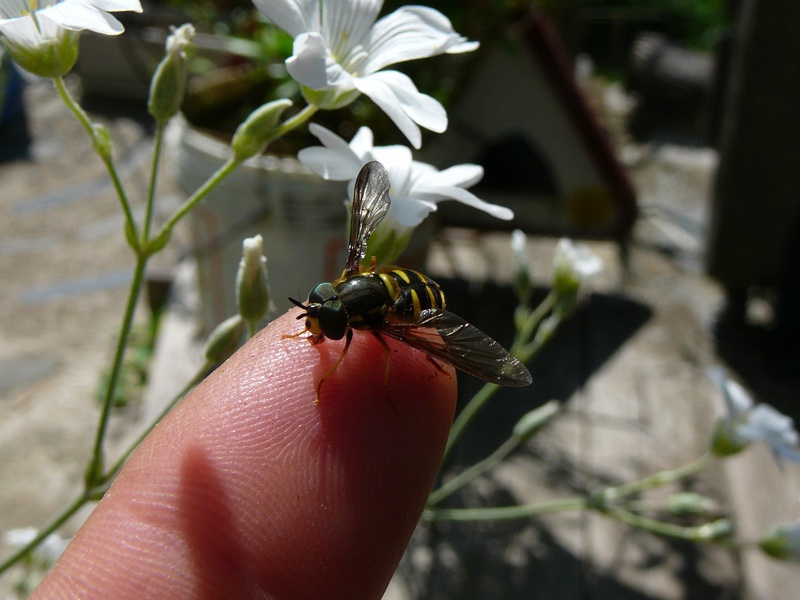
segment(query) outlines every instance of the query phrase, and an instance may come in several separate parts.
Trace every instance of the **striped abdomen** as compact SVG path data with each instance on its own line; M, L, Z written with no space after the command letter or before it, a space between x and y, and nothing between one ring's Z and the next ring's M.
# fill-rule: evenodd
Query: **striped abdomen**
M446 303L445 296L437 283L418 272L412 270L395 267L387 267L377 271L391 299L391 311L403 320L416 321L419 317L421 311L429 309L446 309Z

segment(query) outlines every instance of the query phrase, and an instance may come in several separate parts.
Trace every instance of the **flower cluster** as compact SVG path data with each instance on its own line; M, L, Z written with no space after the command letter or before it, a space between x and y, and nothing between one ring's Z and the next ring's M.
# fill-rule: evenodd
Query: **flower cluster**
M421 145L421 128L443 133L447 126L447 112L437 100L419 91L407 74L385 68L396 63L448 53L461 53L475 50L478 45L455 32L449 20L440 12L424 6L406 6L378 19L383 0L352 0L348 2L320 2L316 0L252 0L264 15L294 38L293 54L286 62L288 73L301 84L305 99L313 106L325 109L344 107L363 93L377 104L391 119L417 150ZM484 202L466 189L483 178L483 169L477 165L466 164L439 170L431 165L413 160L411 149L404 146L374 146L372 130L363 126L349 143L325 128L312 124L309 130L322 142L322 146L302 150L297 157L313 171L328 180L349 181L351 190L361 166L376 159L386 167L392 184L390 213L373 235L368 252L386 262L392 262L407 244L412 230L443 200L452 199L484 211L498 219L509 220L514 217L511 210Z

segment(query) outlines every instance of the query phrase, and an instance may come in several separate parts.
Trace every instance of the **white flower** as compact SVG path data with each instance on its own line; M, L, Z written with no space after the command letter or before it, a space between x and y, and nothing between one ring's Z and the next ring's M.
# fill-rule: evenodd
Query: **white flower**
M716 454L723 456L738 452L751 442L762 441L768 444L777 459L785 459L795 462L800 462L800 451L798 447L800 436L796 430L792 419L784 415L768 404L755 404L750 396L741 385L727 377L721 367L711 370L710 376L722 390L728 414L719 421L714 434L713 449Z
M45 538L33 551L35 555L39 557L49 565L53 564L63 552L69 542L54 532ZM2 540L7 545L18 548L22 548L35 539L38 533L36 529L32 527L21 528L9 530L3 533Z
M101 34L116 35L124 31L124 26L109 12L126 11L142 12L140 0L39 0L0 0L0 34L4 43L17 63L25 69L40 76L51 77L63 75L71 69L77 58L77 31L90 30Z
M368 127L361 127L349 144L340 137L324 127L311 123L309 129L324 145L301 150L298 154L298 159L316 173L328 180L347 181L352 185L361 167L369 161L376 160L384 165L389 175L392 204L388 219L393 217L399 227L414 228L430 213L436 210L438 201L452 199L484 211L499 219L508 220L513 219L513 213L510 209L485 202L470 192L466 188L478 182L483 177L483 169L479 165L463 164L440 171L431 165L413 160L409 147L397 145L378 147L373 146L373 133Z
M587 283L589 279L601 271L603 266L602 260L585 244L575 243L567 238L562 238L558 242L553 260L553 286L555 290L567 295L574 295L582 285Z
M486 212L499 219L510 220L514 215L510 209L485 202L470 192L466 188L478 182L483 177L483 169L479 165L463 164L440 171L431 165L413 160L409 147L399 145L374 147L372 130L364 126L359 129L350 144L326 128L312 123L308 129L325 145L302 149L297 158L325 180L348 181L350 194L353 190L355 178L363 165L373 160L381 162L389 174L391 203L390 211L373 236L368 249L385 262L395 259L406 245L413 229L423 221L427 215L436 210L439 201L452 199Z
M478 47L477 42L469 42L454 31L448 19L438 11L425 6L405 6L376 21L384 0L341 0L332 2L320 0L253 0L256 7L268 18L294 38L293 55L285 62L290 75L304 87L304 94L309 101L323 108L336 108L346 105L362 93L371 98L394 122L416 149L421 145L420 126L435 132L443 132L447 126L447 113L437 100L419 92L409 77L395 70L381 70L391 64L443 54L472 51Z
M515 229L512 233L511 240L512 260L513 264L512 268L513 282L515 293L517 297L522 303L527 305L532 289L532 281L530 273L529 258L527 252L527 237L521 230Z

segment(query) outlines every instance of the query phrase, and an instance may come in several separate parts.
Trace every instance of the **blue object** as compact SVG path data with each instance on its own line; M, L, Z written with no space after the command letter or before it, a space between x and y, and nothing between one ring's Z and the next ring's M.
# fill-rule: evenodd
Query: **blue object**
M22 90L23 92L24 81L17 69L7 55L2 57L2 62L0 62L0 86L2 86L0 93L0 126L7 124L16 120L23 116L24 110L23 97Z

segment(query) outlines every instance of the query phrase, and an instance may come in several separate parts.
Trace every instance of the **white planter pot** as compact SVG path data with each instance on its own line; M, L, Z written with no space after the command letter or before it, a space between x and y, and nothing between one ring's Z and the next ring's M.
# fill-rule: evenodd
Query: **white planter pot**
M347 248L346 233L347 226L346 189L344 183L324 181L294 159L264 155L250 159L236 169L190 213L189 220L198 266L201 303L201 325L208 332L224 319L235 314L235 278L242 251L242 239L259 233L263 236L273 302L281 313L290 306L288 296L304 300L315 284L339 278L344 266ZM191 194L229 158L230 150L227 144L188 125L185 120L179 118L176 156L178 184L187 194Z

